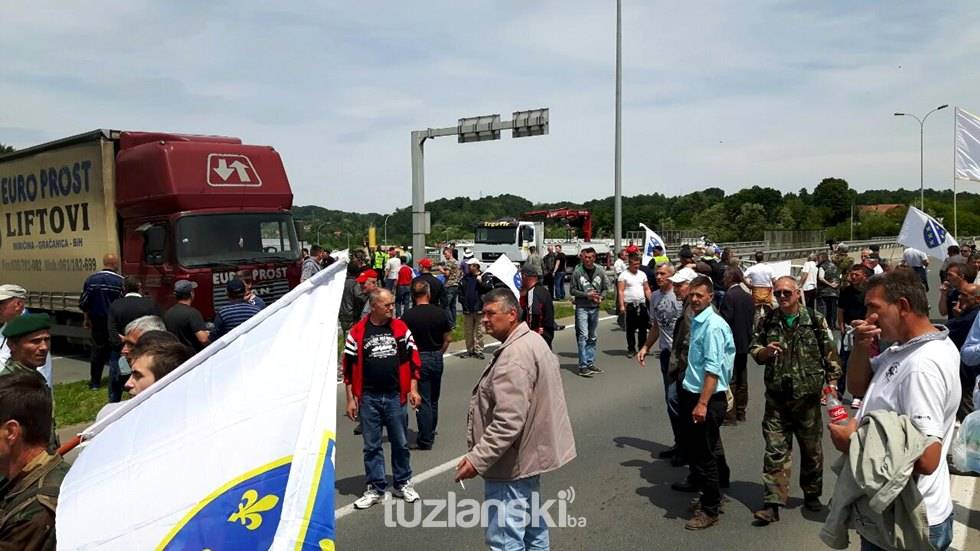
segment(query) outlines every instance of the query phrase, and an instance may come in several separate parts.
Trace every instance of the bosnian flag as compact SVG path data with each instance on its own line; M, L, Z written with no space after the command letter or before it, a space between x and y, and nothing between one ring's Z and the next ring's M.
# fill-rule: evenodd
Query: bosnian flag
M658 234L642 223L638 225L645 230L646 235L642 261L643 265L647 265L652 257L654 256L653 249L658 246L663 248L666 253L666 244L662 238Z
M334 474L337 348L337 319L347 264L345 257L312 277L82 433L84 448L63 482L56 517L58 549L98 550L239 550L245 549L334 550Z
M947 247L958 244L953 236L937 221L929 215L914 207L910 206L897 240L899 244L917 249L924 252L929 256L942 261L947 258Z
M520 272L512 261L504 253L487 268L486 272L493 275L506 285L515 295L519 300L520 296L520 288L522 283Z

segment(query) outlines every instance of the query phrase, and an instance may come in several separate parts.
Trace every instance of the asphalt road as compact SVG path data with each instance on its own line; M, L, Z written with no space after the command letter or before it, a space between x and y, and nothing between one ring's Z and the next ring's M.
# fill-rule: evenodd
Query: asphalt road
M598 362L607 373L585 380L571 371L576 367L574 333L571 328L556 335L555 350L561 361L562 377L576 442L577 458L565 467L543 477L542 494L547 499L574 488L575 501L565 504L568 515L585 519L585 527L554 528L551 533L553 549L740 549L744 550L827 549L817 537L825 514L805 513L795 471L789 505L780 522L764 528L751 526L752 512L761 505L762 433L762 370L750 362L750 401L747 422L721 430L733 478L721 521L709 530L694 532L683 529L692 495L671 491L670 484L686 477L687 467L675 468L655 455L671 444L659 366L655 358L644 369L625 357L625 335L609 320L600 323ZM364 489L361 438L351 434L352 423L342 416L343 399L339 400L336 469L337 543L343 549L484 549L482 528L450 528L386 527L386 512L382 504L364 511L354 511L350 505ZM464 492L453 481L454 463L465 451L465 419L470 392L485 363L469 359L449 358L446 362L440 411L439 435L433 451L412 451L412 465L421 498L446 498L452 491L458 499L484 497L481 479L469 481ZM825 434L824 502L832 493L835 478L828 466L837 455ZM958 514L977 531L980 527L976 513L970 522L966 507L959 507ZM410 440L414 440L415 419L412 414ZM851 550L860 546L853 541Z

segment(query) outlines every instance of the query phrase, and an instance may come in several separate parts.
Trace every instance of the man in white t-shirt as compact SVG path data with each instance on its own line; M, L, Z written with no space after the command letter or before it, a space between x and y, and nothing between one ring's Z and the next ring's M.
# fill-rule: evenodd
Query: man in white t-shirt
M774 276L772 269L769 265L763 262L764 256L762 251L756 251L755 256L756 264L752 265L745 271L744 275L746 282L751 289L756 306L764 305L772 306L772 288Z
M800 289L802 290L806 307L815 308L815 302L817 283L817 277L818 267L816 262L817 258L817 254L810 254L807 260L803 265L800 273L799 280Z
M927 278L927 268L929 264L928 256L922 251L912 247L908 247L903 252L903 264L910 268L918 274L927 292L929 289Z
M938 551L946 551L951 541L953 505L950 492L950 475L946 459L953 436L955 414L960 401L959 352L949 338L947 328L932 325L925 291L916 276L905 271L894 271L871 279L866 290L867 319L854 321L854 345L848 362L847 389L854 395L865 395L856 419L846 425L830 425L831 439L838 450L847 453L850 437L865 413L884 409L908 416L914 426L926 436L940 439L927 448L915 463L913 469L929 526L931 542ZM872 342L878 337L896 343L872 359L868 359ZM862 537L862 551L879 549Z
M401 267L401 261L397 251L393 246L389 250L389 258L386 263L385 268L385 288L390 291L394 292L397 285L398 273Z
M617 277L618 299L618 312L625 315L625 327L627 342L627 356L631 358L637 353L637 342L641 346L645 343L649 321L647 310L647 303L651 294L651 289L645 273L639 270L641 259L640 254L629 254L628 259L628 267Z

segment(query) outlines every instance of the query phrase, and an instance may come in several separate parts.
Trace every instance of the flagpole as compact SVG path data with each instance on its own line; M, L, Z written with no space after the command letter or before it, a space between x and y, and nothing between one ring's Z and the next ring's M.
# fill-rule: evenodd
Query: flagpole
M57 451L58 454L62 456L66 455L81 443L81 435L76 435L70 440L62 444Z
M954 108L953 149L953 207L954 229L954 236L956 236L957 242L959 238L958 233L958 222L957 199L956 157L956 143L958 119L958 106Z

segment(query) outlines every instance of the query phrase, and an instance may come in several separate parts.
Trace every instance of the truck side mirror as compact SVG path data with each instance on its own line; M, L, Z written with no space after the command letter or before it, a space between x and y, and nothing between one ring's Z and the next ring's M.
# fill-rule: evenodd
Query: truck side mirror
M294 227L296 236L298 241L304 241L306 236L305 235L304 227L301 222L297 220L293 220Z
M164 263L164 255L166 236L166 231L164 227L159 225L152 225L144 231L144 259L147 264L154 265L159 265Z

